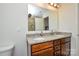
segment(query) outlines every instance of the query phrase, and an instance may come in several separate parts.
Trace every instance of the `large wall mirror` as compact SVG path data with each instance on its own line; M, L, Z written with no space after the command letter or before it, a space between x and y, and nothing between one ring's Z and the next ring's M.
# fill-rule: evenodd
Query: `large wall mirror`
M41 3L37 4L28 4L28 31L38 31L51 30L57 30L57 26L58 28L57 23L57 10L56 9L54 10L55 9L50 9L50 7L45 3L39 4ZM39 5L40 5L40 6L39 7ZM51 8L52 8L52 7L51 6Z

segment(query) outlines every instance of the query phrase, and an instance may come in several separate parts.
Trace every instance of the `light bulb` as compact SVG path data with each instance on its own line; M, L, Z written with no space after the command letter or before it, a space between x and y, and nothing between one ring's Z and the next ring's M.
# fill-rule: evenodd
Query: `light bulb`
M54 6L56 7L57 5L55 2Z
M50 5L53 5L55 3L50 3Z
M61 6L57 5L58 8Z

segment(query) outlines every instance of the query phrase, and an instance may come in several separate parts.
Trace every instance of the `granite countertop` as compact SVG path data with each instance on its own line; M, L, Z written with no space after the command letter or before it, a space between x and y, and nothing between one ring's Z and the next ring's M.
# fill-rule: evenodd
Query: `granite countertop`
M62 33L58 34L58 33L54 35L49 35L37 36L39 35L32 36L27 38L28 43L30 44L34 44L44 42L54 40L63 38L67 37L71 37L71 34L69 33L64 33L60 34Z

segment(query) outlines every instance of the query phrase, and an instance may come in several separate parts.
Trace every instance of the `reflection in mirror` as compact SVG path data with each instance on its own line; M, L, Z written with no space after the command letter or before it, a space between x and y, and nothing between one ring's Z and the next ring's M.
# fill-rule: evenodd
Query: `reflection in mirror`
M49 16L48 16L44 18L44 30L49 30Z
M42 17L35 17L35 31L45 30L44 29L44 21Z
M52 10L47 9L33 4L28 4L28 31L37 31L50 30L56 30L57 28L57 12ZM42 3L45 5L46 5L46 3ZM44 5L44 7L45 7L45 6Z
M35 31L35 17L30 14L28 14L28 30L31 31Z

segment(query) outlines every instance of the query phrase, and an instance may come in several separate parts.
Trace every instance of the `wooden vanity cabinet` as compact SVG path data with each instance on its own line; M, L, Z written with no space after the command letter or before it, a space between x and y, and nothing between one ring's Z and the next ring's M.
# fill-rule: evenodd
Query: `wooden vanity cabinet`
M70 52L71 47L70 49L71 45L71 37L65 37L67 38L58 39L50 41L39 43L31 45L31 55L34 56L69 56L71 51Z

